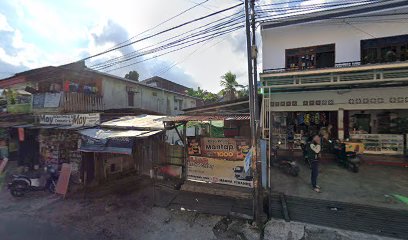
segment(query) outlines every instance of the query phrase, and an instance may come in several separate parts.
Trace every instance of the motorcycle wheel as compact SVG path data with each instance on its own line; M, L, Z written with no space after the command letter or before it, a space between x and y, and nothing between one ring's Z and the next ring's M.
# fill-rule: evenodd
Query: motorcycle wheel
M48 191L51 193L55 193L55 188L56 186L54 182L51 182L48 187Z
M299 167L295 166L297 167L293 167L291 170L291 175L295 177L297 177L298 176L300 171Z
M352 164L351 168L354 173L358 173L359 171L359 166L355 165L356 164Z
M25 193L27 189L27 184L20 183L16 183L15 185L14 183L10 189L10 192L12 196L16 197L20 197L24 196Z

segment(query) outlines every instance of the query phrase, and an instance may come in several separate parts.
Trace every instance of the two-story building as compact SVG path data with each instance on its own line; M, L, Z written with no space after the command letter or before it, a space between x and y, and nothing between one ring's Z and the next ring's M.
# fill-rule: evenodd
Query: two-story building
M56 67L46 67L19 73L12 77L0 81L2 112L0 116L0 157L14 156L12 160L18 160L19 165L31 166L38 165L71 163L74 172L79 173L82 165L82 155L79 150L81 137L77 130L97 126L103 121L103 115L108 120L128 114L133 115L145 113L159 115L176 115L182 113L182 109L195 107L198 99L182 93L144 84L116 76L92 70L86 67L82 61L72 64Z
M260 75L262 97L261 120L262 138L270 142L269 149L280 146L277 151L270 151L270 164L264 176L268 178L268 186L273 194L270 201L271 215L280 218L290 218L291 220L329 226L341 226L347 229L354 229L348 224L358 218L371 227L374 233L385 232L391 227L382 224L397 215L395 211L388 214L369 215L380 209L406 210L406 205L395 193L407 196L407 159L404 155L407 149L408 117L408 8L407 1L390 0L333 9L310 12L290 16L261 24L263 70ZM319 176L317 181L322 193L313 192L310 177L310 165L303 159L300 142L315 134L322 134L327 140L323 140L322 149L319 159ZM333 143L337 138L345 144L347 151L358 151L359 169L351 164L342 164L339 152L333 150ZM297 177L290 176L276 166L279 160L297 160L300 171ZM360 209L367 209L367 214L355 213Z
M355 6L292 16L288 18L263 23L261 27L263 72L260 74L263 94L263 138L272 139L272 144L282 142L282 148L287 147L288 135L296 141L326 129L330 132L331 138L363 142L365 146L364 153L403 155L407 146L404 140L407 133L408 113L408 23L406 19L408 8L406 1L393 0Z
M198 99L179 92L134 81L106 73L95 71L86 67L82 61L78 63L56 67L46 67L19 73L12 77L6 79L0 80L0 88L18 90L27 90L33 94L32 111L35 112L59 113L70 112L99 112L122 109L139 110L168 115L176 115L182 113L182 109L187 108L195 107Z

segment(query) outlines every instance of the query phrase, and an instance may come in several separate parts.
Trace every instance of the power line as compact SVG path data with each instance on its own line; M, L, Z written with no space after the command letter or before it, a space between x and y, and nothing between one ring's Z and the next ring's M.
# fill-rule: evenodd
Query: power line
M179 13L152 27L134 36L127 40L115 45L115 46L111 47L113 48L117 47L128 42L137 37L143 35L143 34L155 29L156 28L178 17L199 6L200 6L205 3L211 0L206 0L204 1L199 3L195 3L195 5Z
M136 57L140 57L140 50L148 49L154 47L158 44L168 42L168 41L185 35L190 32L193 32L204 27L209 25L210 27L207 28L194 33L174 41L149 50L142 55L147 54L151 51L158 49L171 47L171 45L195 37L213 32L230 26L235 24L244 16L238 16L233 18L215 25L210 25L220 20L214 22L186 32L170 38L164 40L156 44L151 45L138 50L139 51L133 51L129 53L119 57L114 58L104 62L93 65L90 67L94 67L98 68L102 67L107 66L125 61L130 60ZM232 14L235 15L237 14Z
M135 43L143 41L151 38L165 33L182 27L190 24L210 17L233 9L242 5L242 3L230 7L210 14L209 14L205 16L194 19L178 25L159 32L140 39L138 39L129 43L110 49L90 56L82 59L81 61L89 60L89 59L106 54L107 53L132 45Z
M215 33L216 33L225 29L228 29L232 27L236 26L241 23L239 22L234 22L232 23L227 25L221 28L217 28L213 30L205 32L204 34L200 33L201 34L195 34L184 38L180 40L177 40L155 48L147 50L136 55L133 55L130 57L125 58L118 61L113 62L100 66L96 67L99 69L103 69L115 65L140 57L154 53L158 51L166 50L167 49L172 48L192 42L196 41L203 38L210 36Z
M184 62L198 51L202 47L209 42L205 42L202 46L198 48L186 56L180 61L176 62L170 66L170 67L163 71L159 71L161 72L157 74L153 74L159 76L167 72L175 66ZM229 35L228 35L222 39L214 44L206 48L207 49L211 48L217 45L226 40Z
M136 62L123 66L113 69L109 70L108 72L114 71L120 69L134 65L148 60L154 59L161 56L174 52L193 46L206 41L229 33L235 31L244 27L245 26L241 25L225 31L214 34L214 35L190 44L161 54L148 59L144 59L140 61Z
M322 12L324 11L312 11L314 10L318 10L325 9L328 10L339 9L342 7L346 7L355 6L355 2L352 3L347 4L341 3L343 4L335 4L327 5L326 4L324 8L322 6L318 5L310 5L306 7L293 8L291 8L299 11L290 11L292 12L284 11L276 11L279 12L286 12L283 14L265 14L261 15L258 12L258 16L256 20L264 22L272 21L276 21L294 17L303 16L311 13L312 12L308 12L301 14L301 13L305 11ZM368 0L364 1L359 1L360 5L365 5L372 4L372 1ZM327 9L327 8L331 8L332 9Z

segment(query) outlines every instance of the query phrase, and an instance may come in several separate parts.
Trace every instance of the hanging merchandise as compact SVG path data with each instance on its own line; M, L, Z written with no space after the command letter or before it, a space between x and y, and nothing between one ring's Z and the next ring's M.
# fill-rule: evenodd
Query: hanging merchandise
M70 90L70 81L65 81L64 86L64 92L69 92Z
M310 117L311 117L309 113L306 113L304 116L304 122L308 127L310 124Z
M24 128L18 128L18 135L19 141L22 141L20 142L24 141L25 137L24 130Z
M314 116L314 122L316 125L320 124L320 114L319 113L315 113Z
M298 116L298 124L300 125L305 123L304 118L304 114L303 113L299 113Z
M320 119L321 123L325 126L327 125L327 120L326 115L323 111L321 114L320 112Z

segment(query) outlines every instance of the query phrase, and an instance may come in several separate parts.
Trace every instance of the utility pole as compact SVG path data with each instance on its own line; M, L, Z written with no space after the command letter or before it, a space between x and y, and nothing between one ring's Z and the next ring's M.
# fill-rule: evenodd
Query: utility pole
M260 112L258 98L258 80L257 63L257 59L258 51L256 42L255 9L255 0L250 0L251 16L252 41L252 49L251 47L252 53L253 67L254 95L253 93L254 101L253 105L254 110L255 126L255 138L256 136L255 144L256 150L254 155L255 161L255 168L256 170L254 176L256 189L255 194L256 201L258 206L257 206L255 215L258 226L261 226L262 222L263 202L263 196L262 192L263 192L261 179L262 171L260 156L258 145L258 141L260 134L259 127L260 121Z
M257 125L259 121L259 116L256 109L258 108L257 103L257 90L256 81L253 80L258 78L252 74L256 72L256 54L254 54L255 38L255 31L254 0L251 0L251 17L250 14L250 9L249 0L245 0L244 4L245 4L246 39L247 47L248 74L249 88L249 102L250 116L251 138L251 145L254 149L254 154L251 163L251 167L253 175L254 183L254 188L253 209L254 219L259 227L261 223L261 218L263 206L260 195L260 172L258 171L257 150ZM253 26L252 37L251 36L251 25ZM250 22L251 19L252 25Z

